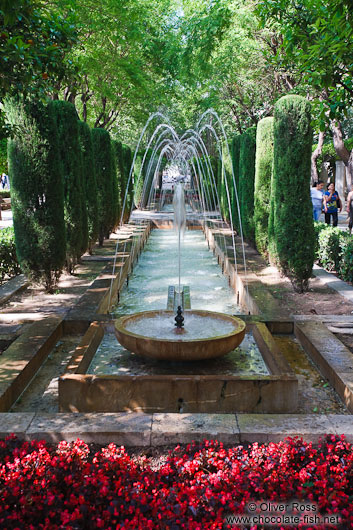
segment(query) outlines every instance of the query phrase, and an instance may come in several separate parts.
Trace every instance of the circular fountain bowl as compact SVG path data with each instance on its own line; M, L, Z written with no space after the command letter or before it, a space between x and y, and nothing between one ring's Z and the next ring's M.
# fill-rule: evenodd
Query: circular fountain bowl
M180 334L174 324L175 312L164 310L166 311L148 311L121 317L115 323L115 333L120 344L130 351L141 356L159 360L182 361L190 361L215 358L225 355L237 347L244 338L246 326L245 322L238 318L226 314L200 310L187 310L184 314L185 319L184 328Z

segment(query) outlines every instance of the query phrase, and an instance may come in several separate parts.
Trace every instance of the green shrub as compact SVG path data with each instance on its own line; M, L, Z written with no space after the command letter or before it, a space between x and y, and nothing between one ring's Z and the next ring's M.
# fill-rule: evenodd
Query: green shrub
M256 147L255 179L254 200L254 212L255 238L256 246L259 252L267 258L268 252L268 223L270 207L271 182L273 167L273 117L268 117L259 121L257 128Z
M98 210L99 243L102 247L105 237L109 237L109 231L112 226L112 220L114 216L114 200L113 175L114 169L112 161L112 149L109 132L101 128L96 128L92 130L92 137L97 183Z
M312 204L310 194L310 177L312 138L310 104L306 99L300 96L283 96L275 105L274 120L274 163L271 190L269 229L269 248L270 252L282 271L290 278L295 289L301 292L308 289L308 281L311 275L315 249L315 237L312 214Z
M91 131L87 123L80 121L78 123L80 144L82 155L82 172L85 191L85 200L87 216L88 234L88 248L90 253L92 252L92 248L98 237L98 210L97 187L92 140Z
M318 261L319 237L319 236L322 231L327 229L331 225L328 225L325 223L318 221L314 221L315 242L315 261Z
M1 230L0 231L0 284L6 279L13 277L21 273L21 269L17 258L16 251L14 230L12 226Z
M318 238L318 243L317 258L320 265L328 271L333 271L340 272L340 264L343 252L343 249L347 241L347 236L349 237L347 233L342 231L337 227L326 225L327 228L321 229Z
M342 248L341 259L339 267L339 272L340 276L344 281L353 282L353 238L350 236L345 239L344 243L341 248Z
M62 169L60 161L57 130L52 107L44 107L40 102L28 102L9 100L5 104L8 121L13 125L13 137L9 142L9 175L11 179L11 197L17 256L23 272L31 279L43 281L48 291L52 291L64 265L66 244L65 234Z
M57 100L49 102L49 107L53 110L56 120L58 130L60 154L63 169L64 187L64 210L67 240L66 255L66 264L68 272L72 272L79 258L86 250L88 246L88 230L85 191L82 173L82 156L79 138L79 129L77 113L74 105L66 101Z
M240 208L243 233L243 237L253 242L255 239L254 214L254 190L255 168L256 136L256 127L251 127L244 132L240 138L239 167Z

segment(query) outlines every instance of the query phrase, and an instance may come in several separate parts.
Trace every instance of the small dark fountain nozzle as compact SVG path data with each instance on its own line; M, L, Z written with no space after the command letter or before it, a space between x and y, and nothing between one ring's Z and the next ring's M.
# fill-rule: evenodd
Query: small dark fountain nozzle
M182 310L181 306L178 306L177 310L177 314L175 318L175 327L176 325L178 329L182 329L182 328L184 324L184 318L182 314Z

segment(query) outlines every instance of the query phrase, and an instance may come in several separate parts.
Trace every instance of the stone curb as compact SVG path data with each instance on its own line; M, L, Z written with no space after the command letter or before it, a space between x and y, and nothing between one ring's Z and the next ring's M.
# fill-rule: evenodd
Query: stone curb
M14 295L28 286L30 282L27 279L23 274L19 274L21 275L16 276L0 286L0 305L4 304L7 301Z
M1 413L0 418L0 438L13 433L23 440L42 439L52 442L72 441L79 437L88 443L108 444L113 443L134 447L155 447L189 443L194 440L200 442L206 439L216 439L228 445L257 442L261 443L276 442L290 436L297 436L314 443L328 434L345 435L347 442L353 443L353 424L350 415L247 414L189 414L167 413L163 414L125 413L58 413L54 414L26 413Z
M340 279L334 274L326 271L322 268L317 265L314 265L312 273L317 278L328 287L336 291L347 300L353 304L353 287L347 283Z

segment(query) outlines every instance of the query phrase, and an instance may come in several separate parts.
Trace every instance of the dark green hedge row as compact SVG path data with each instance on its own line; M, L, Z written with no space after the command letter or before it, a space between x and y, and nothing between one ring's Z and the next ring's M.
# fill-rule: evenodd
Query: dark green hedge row
M270 210L271 183L273 168L273 117L267 117L259 121L257 128L256 149L255 178L254 201L254 212L255 238L256 246L260 253L266 257L268 256L268 222Z
M253 127L234 137L231 148L234 173L240 208L240 219L238 213L233 182L230 183L231 206L233 223L239 234L241 221L244 238L256 243L257 249L266 257L270 257L291 280L295 289L302 291L307 289L314 258L315 240L310 193L310 167L312 147L311 112L309 101L299 96L285 96L276 103L274 118L265 118L259 122L257 130ZM220 196L224 198L224 178L218 170L218 188ZM223 201L221 201L221 210L223 217L227 218Z
M239 185L240 207L242 225L244 238L254 242L255 229L254 231L254 190L255 168L256 136L256 127L251 127L244 132L240 138L239 163Z
M71 273L81 255L92 247L98 236L100 244L119 223L121 212L121 197L124 193L131 162L131 152L129 148L121 148L120 153L121 164L108 132L102 129L90 130L88 125L79 121L75 107L71 103L63 101L52 101L47 105L37 102L11 99L6 102L5 107L8 119L12 126L13 136L9 142L8 154L14 227L18 259L25 274L34 280L43 282L48 290L52 291L65 263Z
M38 102L29 102L8 100L5 105L8 119L13 126L13 136L9 142L8 154L11 183L11 199L17 256L23 272L30 278L44 283L48 291L52 290L63 268L66 254L66 232L64 220L64 189L57 128L53 106L45 106Z
M281 269L290 279L295 289L301 292L307 289L314 259L315 238L312 215L312 205L310 195L310 169L312 144L311 111L310 103L304 97L291 95L283 97L276 103L274 115L274 158L269 225L269 247L270 253Z

